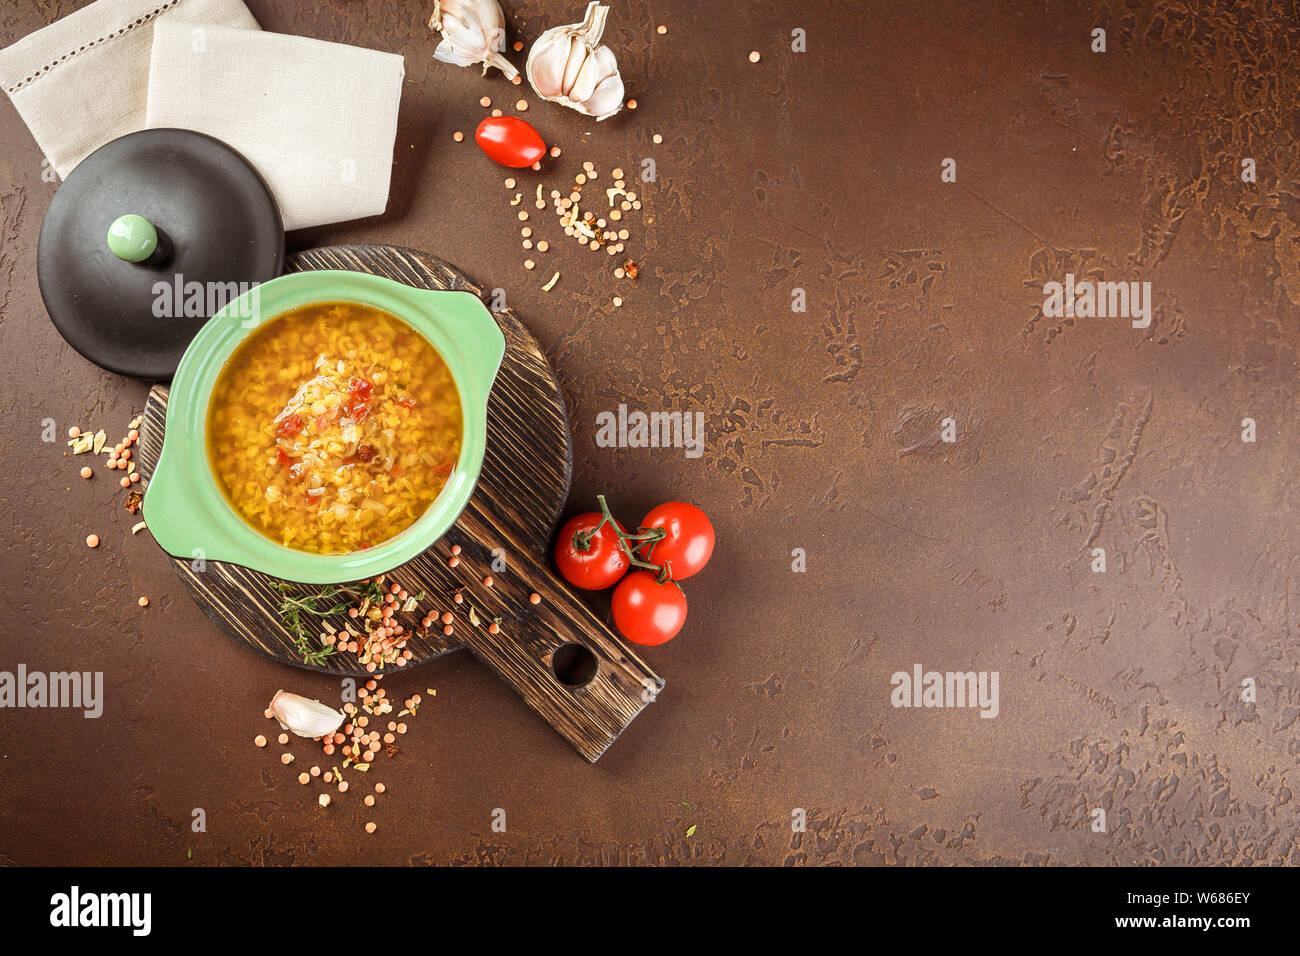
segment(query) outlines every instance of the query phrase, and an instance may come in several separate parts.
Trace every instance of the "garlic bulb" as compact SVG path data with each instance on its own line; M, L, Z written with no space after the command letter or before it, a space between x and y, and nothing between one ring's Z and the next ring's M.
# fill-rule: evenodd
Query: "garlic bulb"
M443 38L434 51L434 58L460 67L483 63L483 74L490 66L499 68L508 79L514 79L519 72L501 53L505 48L505 18L497 0L435 0L434 9L429 25L432 30L441 34Z
M300 737L315 738L334 733L344 721L344 714L329 707L318 701L280 690L273 698L268 706L282 727Z
M526 65L526 73L533 90L544 99L562 104L600 121L616 114L623 106L624 87L614 53L599 42L606 24L609 7L598 2L591 2L581 23L549 29L541 35L531 48Z

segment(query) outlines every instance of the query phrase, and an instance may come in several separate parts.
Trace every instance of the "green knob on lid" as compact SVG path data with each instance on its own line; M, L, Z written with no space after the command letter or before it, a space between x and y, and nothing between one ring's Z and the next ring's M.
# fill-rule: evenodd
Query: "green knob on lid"
M116 256L125 261L134 263L143 261L152 255L157 246L158 239L155 227L144 217L134 214L128 214L120 217L113 222L108 232L107 241L109 248Z

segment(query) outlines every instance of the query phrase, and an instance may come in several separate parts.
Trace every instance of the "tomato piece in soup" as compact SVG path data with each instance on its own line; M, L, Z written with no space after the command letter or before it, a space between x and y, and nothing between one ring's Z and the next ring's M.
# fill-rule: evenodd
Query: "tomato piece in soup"
M296 435L300 433L302 428L302 419L300 414L296 413L291 413L283 418L276 430L277 437L288 437Z
M344 414L359 423L364 420L370 410L370 401L373 391L373 385L365 379L358 377L354 377L349 382L349 398L343 409Z

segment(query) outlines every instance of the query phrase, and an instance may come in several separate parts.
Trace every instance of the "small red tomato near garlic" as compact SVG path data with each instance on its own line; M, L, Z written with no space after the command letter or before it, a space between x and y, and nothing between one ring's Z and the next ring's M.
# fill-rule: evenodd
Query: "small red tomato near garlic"
M540 161L547 153L546 144L536 129L524 120L510 116L490 117L480 123L475 134L475 141L487 156L501 165L513 168L527 168Z

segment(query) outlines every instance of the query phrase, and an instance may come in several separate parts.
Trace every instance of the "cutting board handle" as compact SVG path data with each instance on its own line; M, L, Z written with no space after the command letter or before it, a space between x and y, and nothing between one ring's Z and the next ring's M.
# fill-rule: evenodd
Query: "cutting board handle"
M465 512L450 534L424 555L400 569L393 578L409 591L423 590L429 598L420 604L452 611L456 638L502 679L588 760L594 762L664 687L664 681L635 654L540 560L510 532L508 523L493 514ZM458 567L450 568L451 546L461 545ZM475 627L467 620L472 606L481 622ZM464 601L458 606L450 597L459 589ZM490 633L489 624L499 618L498 633ZM493 562L506 564L503 571L492 571ZM542 599L535 605L529 601L534 592Z

